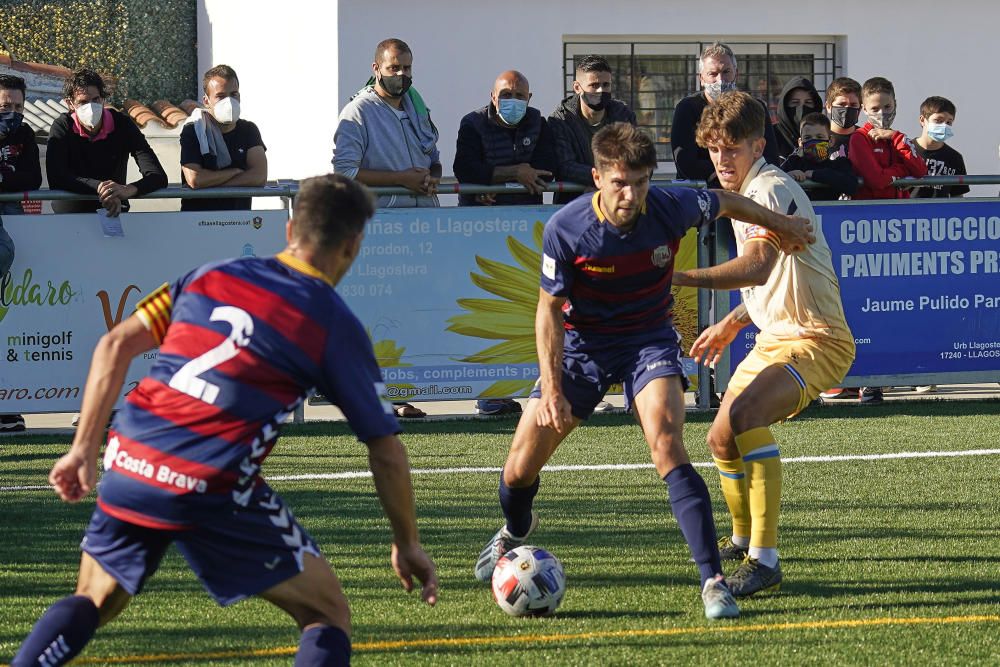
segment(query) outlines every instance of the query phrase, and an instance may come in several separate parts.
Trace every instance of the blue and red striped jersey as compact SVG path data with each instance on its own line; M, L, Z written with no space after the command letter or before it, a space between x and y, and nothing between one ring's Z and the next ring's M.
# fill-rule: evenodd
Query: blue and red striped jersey
M150 373L129 393L110 430L98 502L109 514L123 520L155 528L174 529L189 526L197 513L229 505L245 505L259 479L260 466L276 442L280 426L314 388L340 408L361 441L400 432L368 335L323 273L289 254L266 258L247 258L206 265L149 295L137 307L137 314L161 346Z
M670 290L675 257L682 239L690 228L709 223L717 217L719 208L718 197L710 191L685 188L660 189L651 187L636 223L625 232L605 220L599 205L599 191L589 198L581 197L568 204L551 217L544 230L541 287L552 296L568 297L563 309L565 327L584 333L611 334L645 331L670 324L674 299Z

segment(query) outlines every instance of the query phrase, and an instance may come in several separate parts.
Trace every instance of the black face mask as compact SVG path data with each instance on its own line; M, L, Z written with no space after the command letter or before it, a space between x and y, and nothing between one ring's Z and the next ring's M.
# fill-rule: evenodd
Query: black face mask
M595 94L586 92L581 94L582 102L590 109L594 111L601 111L606 107L612 96L610 92L603 92L599 93L599 101L595 102L591 99Z
M786 114L797 128L799 126L803 117L815 111L814 107L803 106L793 107L786 105L784 107Z
M412 84L412 77L400 74L393 76L381 76L378 81L380 85L387 94L393 97L400 97L408 91Z
M849 128L856 125L860 115L860 109L852 107L831 107L829 114L831 122L843 128Z

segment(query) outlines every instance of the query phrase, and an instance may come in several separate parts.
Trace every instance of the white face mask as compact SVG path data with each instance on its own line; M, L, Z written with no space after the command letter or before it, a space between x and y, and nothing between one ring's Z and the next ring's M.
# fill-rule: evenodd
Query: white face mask
M229 124L234 123L240 118L240 104L239 100L233 97L227 97L217 101L213 107L212 112L216 120L221 124Z
M103 107L102 103L92 102L91 103L76 106L75 113L81 125L89 129L95 129L103 116Z

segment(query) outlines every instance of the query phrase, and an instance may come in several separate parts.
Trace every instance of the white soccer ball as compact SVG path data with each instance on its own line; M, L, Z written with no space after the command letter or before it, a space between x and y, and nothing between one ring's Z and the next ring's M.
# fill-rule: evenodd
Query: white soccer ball
M565 574L561 563L556 557L544 549L533 546L523 545L509 551L499 560L492 576L492 588L495 600L502 610L512 616L543 616L553 613L560 604L565 592Z

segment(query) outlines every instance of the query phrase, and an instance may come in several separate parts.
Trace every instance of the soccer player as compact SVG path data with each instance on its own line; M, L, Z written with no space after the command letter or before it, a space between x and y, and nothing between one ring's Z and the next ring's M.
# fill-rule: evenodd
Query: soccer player
M719 541L722 557L743 561L725 581L736 597L780 587L782 576L777 549L778 523L782 476L779 448L769 426L801 411L827 387L838 386L854 361L855 345L843 311L838 284L822 229L816 224L816 242L801 253L790 255L783 251L774 232L761 227L757 221L737 214L732 216L738 256L718 266L675 273L673 284L723 290L742 288L742 303L718 323L703 331L691 347L692 358L713 367L741 329L752 322L760 329L753 349L734 372L707 437L720 474L722 490L733 518L733 536ZM810 200L794 179L762 159L764 114L757 102L743 93L726 94L703 114L697 133L698 143L708 149L723 188L746 196L777 212L794 213L816 221Z
M419 544L407 458L366 331L333 289L357 256L374 203L367 189L338 174L303 180L287 230L288 247L275 257L232 260L206 265L153 292L138 305L136 313L104 336L97 345L86 385L80 421L71 450L56 463L48 479L64 502L78 502L95 486L97 454L131 358L160 344L159 355L149 375L131 392L109 431L97 504L85 534L76 594L56 602L41 616L11 665L61 665L78 655L99 627L117 616L157 568L167 547L174 542L210 594L223 606L257 594L290 614L302 632L295 665L341 665L350 662L350 614L341 585L317 546L259 474L262 462L276 443L280 426L314 387L341 407L358 438L366 443L377 492L393 531L391 562L405 589L411 590L414 575L422 584L424 602L436 603L437 581L434 566Z
M687 230L724 215L751 220L780 234L790 249L811 242L811 224L804 219L774 213L742 197L722 191L683 189L650 189L651 174L657 162L654 144L643 132L626 123L614 123L600 130L593 139L595 195L576 199L556 213L545 226L540 291L535 324L540 376L517 428L500 480L498 497L507 522L484 547L474 569L477 580L488 582L501 555L521 544L537 527L538 517L531 507L539 485L539 472L563 439L590 414L611 384L621 382L639 420L657 471L668 487L671 507L701 574L705 613L708 618L737 617L737 605L724 583L707 485L689 462L682 441L686 378L682 368L678 334L672 325L670 284L675 254Z

